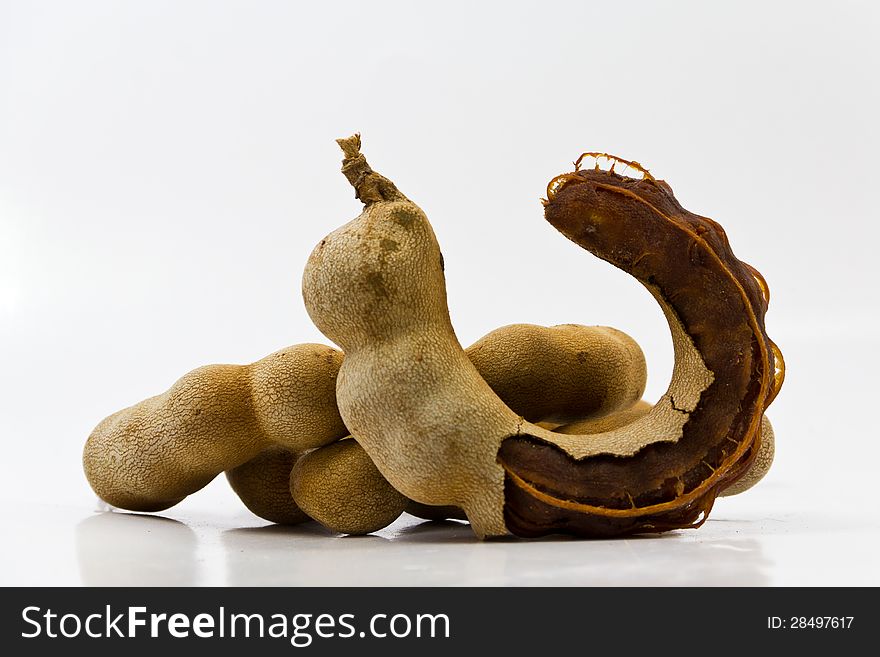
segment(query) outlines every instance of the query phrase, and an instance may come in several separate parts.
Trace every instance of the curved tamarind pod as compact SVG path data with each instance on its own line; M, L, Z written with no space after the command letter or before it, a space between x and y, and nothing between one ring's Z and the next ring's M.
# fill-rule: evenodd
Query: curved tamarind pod
M84 446L83 465L88 481L97 495L113 506L138 511L157 511L167 508L208 484L217 474L246 462L274 444L299 452L338 440L348 434L337 409L334 392L342 355L338 350L319 344L300 344L278 351L250 365L213 365L192 370L167 391L107 417L94 430Z
M529 419L569 419L607 413L629 407L642 396L646 382L646 367L643 353L637 343L624 332L609 327L568 324L550 327L527 324L513 324L493 330L468 348L465 352L494 391L516 412ZM282 473L286 467L289 475L296 457L290 452L273 446L270 452L227 472L230 484L248 508L262 518L286 524L295 524L307 520L291 494L295 482ZM324 498L310 496L308 503L314 517L335 531L351 533L353 511L358 505L347 501L359 491L366 495L385 485L369 467L358 467L345 476L345 468L334 464L332 455L358 462L350 452L361 449L355 442L344 452L332 449L320 462L333 470L333 480L338 487L336 497L330 484L322 487ZM364 517L356 525L360 530L375 531L397 518L392 509L380 509L374 504L359 506L364 514L373 513L374 519ZM405 501L410 511L422 518L462 517L462 512L436 509L385 494L388 503ZM318 478L313 464L308 470L312 479Z
M462 507L479 537L512 533L528 537L561 531L594 537L697 526L707 515L717 493L745 472L758 452L761 416L782 382L782 365L762 326L766 302L754 274L734 258L720 226L681 209L667 185L651 178L639 181L601 171L576 172L555 185L546 209L547 219L564 234L642 280L664 309L672 332L676 361L668 391L644 417L618 429L590 435L564 435L531 424L508 408L485 383L457 341L448 314L442 256L425 213L368 166L358 136L338 141L344 152L343 171L365 207L360 216L327 236L311 254L302 279L306 308L318 328L347 352L337 383L337 399L343 420L391 485L419 503Z
M587 449L574 438L554 440L528 432L504 442L499 457L506 471L505 518L509 529L520 535L539 535L560 526L573 533L611 535L697 526L706 519L717 494L745 474L760 450L762 416L783 382L784 368L779 350L767 336L763 323L769 297L765 279L734 256L724 230L716 222L686 211L674 197L669 185L647 174L640 180L596 168L559 176L549 183L545 214L548 222L577 244L634 276L652 293L665 312L672 333L676 362L668 393L644 418L615 431L596 435Z

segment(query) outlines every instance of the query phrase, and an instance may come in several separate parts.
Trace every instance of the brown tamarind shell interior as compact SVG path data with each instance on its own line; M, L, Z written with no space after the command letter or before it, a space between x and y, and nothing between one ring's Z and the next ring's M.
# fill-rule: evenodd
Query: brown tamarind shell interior
M705 520L718 493L747 470L760 444L760 418L781 384L782 374L773 366L778 350L766 335L764 320L769 294L762 276L735 257L721 225L683 209L666 183L648 178L638 180L602 170L585 170L566 175L545 205L545 219L572 241L642 281L677 316L714 378L688 416L678 441L649 444L631 456L599 455L578 460L556 446L528 434L505 438L497 456L505 470L504 513L506 527L517 536L532 536L556 533L603 537L696 526Z

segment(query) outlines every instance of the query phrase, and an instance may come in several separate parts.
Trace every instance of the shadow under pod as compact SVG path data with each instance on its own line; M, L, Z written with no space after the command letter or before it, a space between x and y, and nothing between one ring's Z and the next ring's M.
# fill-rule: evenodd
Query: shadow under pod
M723 537L707 533L697 535L688 530L659 534L648 534L616 539L585 539L562 535L555 535L525 540L512 537L495 538L484 542L477 541L467 524L446 521L424 523L403 528L394 539L394 543L453 548L462 582L486 585L563 586L765 586L769 584L774 562L766 557L760 540Z
M468 523L454 520L422 520L421 522L405 527L398 532L394 539L398 543L446 544L461 543L475 543L479 541Z
M195 533L184 523L157 515L145 515L113 511L96 514L78 523L75 529L75 545L81 580L85 586L191 586L198 583L197 551L198 541Z
M477 540L468 524L457 522L418 522L411 518L404 518L378 535L347 536L331 532L315 522L291 527L272 525L255 528L231 529L219 534L226 584L234 586L447 586L464 585L487 586L764 586L769 584L774 562L765 556L761 540L720 535L710 523L698 533L683 531L618 539L586 540L560 536L531 540L509 539Z

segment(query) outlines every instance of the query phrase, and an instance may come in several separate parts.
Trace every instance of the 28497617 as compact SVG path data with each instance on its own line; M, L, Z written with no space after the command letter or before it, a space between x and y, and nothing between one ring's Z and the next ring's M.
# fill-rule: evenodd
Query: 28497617
M854 620L854 616L792 616L787 618L776 616L769 616L767 619L767 629L851 629Z

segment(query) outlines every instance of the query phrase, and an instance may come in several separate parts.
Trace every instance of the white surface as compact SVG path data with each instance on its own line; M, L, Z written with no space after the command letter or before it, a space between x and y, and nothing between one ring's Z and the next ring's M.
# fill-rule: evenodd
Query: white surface
M346 537L328 532L315 523L297 527L270 526L245 512L230 509L226 514L204 509L176 509L163 517L118 513L93 513L67 506L16 508L10 514L17 531L4 537L0 557L13 557L19 565L7 571L4 585L87 585L344 586L478 585L493 586L673 586L878 585L880 574L876 556L880 532L876 523L866 523L852 512L805 500L786 487L769 484L751 499L722 499L703 528L650 537L593 541L553 538L530 541L511 539L477 542L466 523L429 523L406 516L374 536Z
M3 502L0 584L154 583L659 584L879 584L876 470L880 449L874 417L879 362L876 161L880 148L877 3L739 3L724 8L703 3L424 3L0 2L0 498ZM298 290L305 257L322 236L358 213L333 139L360 129L370 161L429 213L445 253L451 316L464 345L509 322L609 324L631 333L647 353L650 375L646 398L656 399L668 383L672 353L662 314L639 284L567 242L543 221L539 202L547 182L583 150L604 150L638 160L671 184L683 206L722 222L738 256L764 272L773 290L767 330L786 355L789 379L769 413L779 440L776 464L764 483L740 499L720 500L704 528L657 539L475 543L461 526L405 529L403 521L377 538L332 538L317 530L258 529L221 478L166 514L179 523L115 514L98 516L79 463L82 442L102 416L163 390L187 370L210 362L249 362L287 344L324 340L308 320Z

